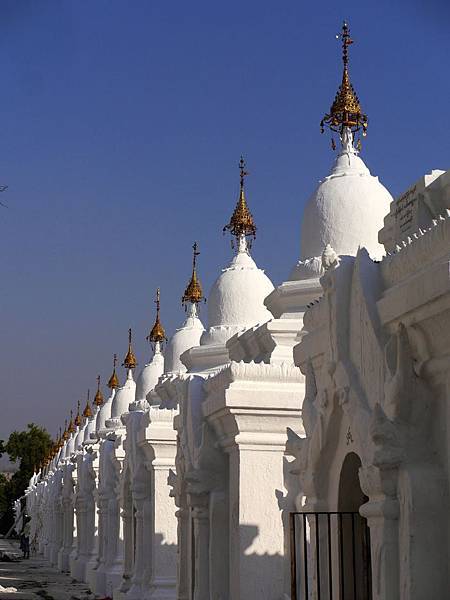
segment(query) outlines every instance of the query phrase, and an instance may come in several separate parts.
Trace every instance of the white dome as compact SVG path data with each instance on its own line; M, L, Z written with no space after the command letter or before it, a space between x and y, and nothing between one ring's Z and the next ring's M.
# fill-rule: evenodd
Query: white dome
M91 434L95 434L96 428L96 420L98 412L98 407L94 405L94 410L93 415L92 417L88 419L84 434L83 441L83 445L88 444L94 442L91 438Z
M65 453L65 458L69 458L76 449L75 443L76 439L77 434L78 435L79 428L77 428L77 431L71 434L69 439L66 444Z
M136 382L136 395L135 397L136 401L146 400L148 393L153 390L157 383L159 378L164 373L164 358L159 349L159 344L151 361L144 366Z
M107 420L106 425L108 427L122 426L122 423L120 419L121 415L128 411L129 404L135 400L136 385L133 379L132 370L129 369L125 383L122 387L118 388L113 399L111 409L111 419Z
M384 217L389 211L393 198L384 186L370 172L351 144L351 139L343 142L343 148L336 161L330 175L321 182L306 205L303 216L301 232L301 258L291 277L296 279L318 276L320 272L321 262L320 258L325 247L329 244L337 254L356 255L359 246L365 247L372 258L379 259L384 253L384 248L378 241L378 232L383 226Z
M84 438L84 432L88 422L84 422L81 426L82 427L77 427L77 432L75 433L74 448L74 452L77 452L81 446L82 443Z
M106 421L111 418L111 412L112 404L116 390L113 388L109 397L106 401L100 408L97 414L96 421L96 430L97 432L104 429L106 426Z
M204 332L201 338L201 345L216 344L225 344L227 340L240 330L269 321L273 317L264 304L264 299L273 291L274 287L271 281L257 265L245 249L245 244L233 259L228 267L224 269L213 285L208 300L208 330Z
M197 309L195 304L190 304L188 317L180 328L177 329L169 341L165 351L164 373L168 373L180 371L186 371L185 365L181 362L180 357L183 353L193 347L200 345L200 339L204 330L203 324L197 315Z

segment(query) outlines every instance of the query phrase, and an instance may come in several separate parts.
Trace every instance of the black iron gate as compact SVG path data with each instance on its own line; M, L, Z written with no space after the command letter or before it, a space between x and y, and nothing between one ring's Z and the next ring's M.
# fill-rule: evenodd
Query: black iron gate
M357 512L295 512L290 514L291 582L291 600L372 600L372 589L370 547L370 534L366 519Z

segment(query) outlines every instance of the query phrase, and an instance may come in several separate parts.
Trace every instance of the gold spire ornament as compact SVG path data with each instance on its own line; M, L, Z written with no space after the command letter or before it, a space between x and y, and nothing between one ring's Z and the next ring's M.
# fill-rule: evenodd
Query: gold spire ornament
M132 347L132 331L130 327L128 334L129 332L129 340L128 349L127 353L123 362L123 366L127 369L132 369L136 368L137 364L138 364L134 353Z
M155 322L149 334L146 339L152 344L162 343L167 340L164 328L161 323L160 318L160 288L157 287L155 305L156 303L156 317Z
M80 413L80 402L78 399L77 406L77 414L74 421L74 425L78 427L81 426L82 422L82 421Z
M120 383L118 377L116 373L117 358L117 354L114 354L113 361L113 371L111 376L109 380L108 381L107 386L111 389L115 389L119 387Z
M65 419L65 424L64 428L63 437L62 435L64 441L66 441L69 439L70 435L68 431L68 426L67 419Z
M350 37L348 25L344 20L341 34L335 37L341 38L342 42L343 75L342 81L329 112L323 118L320 124L322 134L326 126L332 131L342 135L345 128L349 128L353 134L362 129L363 136L365 136L368 124L368 120L367 115L362 112L361 106L357 95L350 81L348 66L349 63L348 46L354 42Z
M104 400L103 395L100 389L100 375L98 375L97 378L97 390L96 394L94 398L94 404L98 407L102 406L104 402Z
M70 414L70 419L69 424L67 428L68 433L70 434L75 432L76 431L75 426L73 422L73 412L71 409Z
M59 448L60 450L63 446L64 445L64 441L61 427L59 427L59 436L58 438Z
M83 411L83 417L87 418L91 418L93 415L90 403L90 391L88 388L87 399L87 400L85 408Z
M241 239L242 237L249 238L254 240L256 237L256 227L254 223L252 215L249 211L245 196L244 185L244 179L249 173L245 170L246 164L242 155L239 162L240 176L240 189L239 198L236 206L229 223L223 228L223 232L229 231L237 240Z
M203 295L202 287L196 271L196 266L197 258L200 253L198 250L198 245L196 241L192 246L193 250L193 260L192 275L190 280L186 288L182 297L182 305L187 309L188 303L197 304L203 301L206 301L206 299Z
M53 456L56 456L58 453L60 448L59 443L59 439L58 435L57 435L54 442L53 447Z

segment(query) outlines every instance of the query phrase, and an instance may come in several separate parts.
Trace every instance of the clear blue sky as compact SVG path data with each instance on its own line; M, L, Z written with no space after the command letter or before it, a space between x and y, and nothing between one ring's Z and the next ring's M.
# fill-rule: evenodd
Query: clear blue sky
M157 284L162 288L162 318L169 334L184 319L180 298L190 273L191 245L197 239L201 249L199 270L206 291L230 256L230 243L221 232L234 207L238 189L238 159L243 152L248 164L247 196L259 230L252 254L276 284L284 279L298 257L300 222L303 206L319 179L327 174L333 159L328 136L320 136L319 121L332 102L341 74L339 45L335 38L343 19L348 19L355 43L351 48L351 77L371 122L362 157L395 196L432 168L450 168L449 103L450 10L446 0L380 0L365 2L240 1L52 1L2 0L0 7L0 183L10 186L2 198L10 207L0 211L1 280L0 307L1 437L33 420L48 426L52 434L88 387L95 388L95 376L109 377L113 351L124 357L128 326L134 327L139 363L144 364L150 353L144 340L154 316L153 294Z

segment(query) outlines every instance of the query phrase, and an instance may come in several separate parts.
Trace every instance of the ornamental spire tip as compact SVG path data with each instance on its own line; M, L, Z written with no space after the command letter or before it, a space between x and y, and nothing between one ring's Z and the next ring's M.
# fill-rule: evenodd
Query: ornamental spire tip
M94 404L98 407L102 406L104 402L103 394L102 393L100 387L100 385L101 379L99 374L97 377L97 390L96 394L94 398Z
M136 357L132 348L132 332L131 328L129 328L128 333L128 350L123 362L123 366L127 369L132 369L136 368L137 364L138 364L136 358Z
M182 297L182 304L187 309L187 303L197 304L206 299L204 298L201 284L197 274L196 268L197 262L197 257L201 254L198 250L198 245L195 241L193 245L193 258L192 275L190 280L186 288Z
M83 417L86 418L90 418L93 416L92 409L90 403L90 391L88 388L87 396L87 400L85 408L83 412Z
M160 318L160 288L157 287L155 305L156 303L156 317L155 322L149 334L146 339L152 344L155 344L156 349L156 344L160 344L167 340L164 328L161 323Z
M245 178L249 173L245 169L247 166L242 155L239 162L240 178L240 189L239 198L229 223L223 228L223 232L229 231L237 240L239 249L244 245L246 250L246 244L241 244L241 241L249 238L249 242L256 237L256 227L254 223L253 217L248 207L245 196L244 184Z
M322 134L326 126L333 132L337 132L341 137L346 129L353 135L362 129L362 136L366 135L368 120L367 115L362 112L361 106L357 95L350 81L348 66L349 64L349 56L348 47L355 42L350 37L348 24L344 21L341 34L335 37L342 40L342 50L343 72L341 84L337 92L329 113L325 114L320 124Z
M78 399L77 406L77 414L74 421L74 425L78 427L79 426L80 426L82 422L80 414L80 402Z

